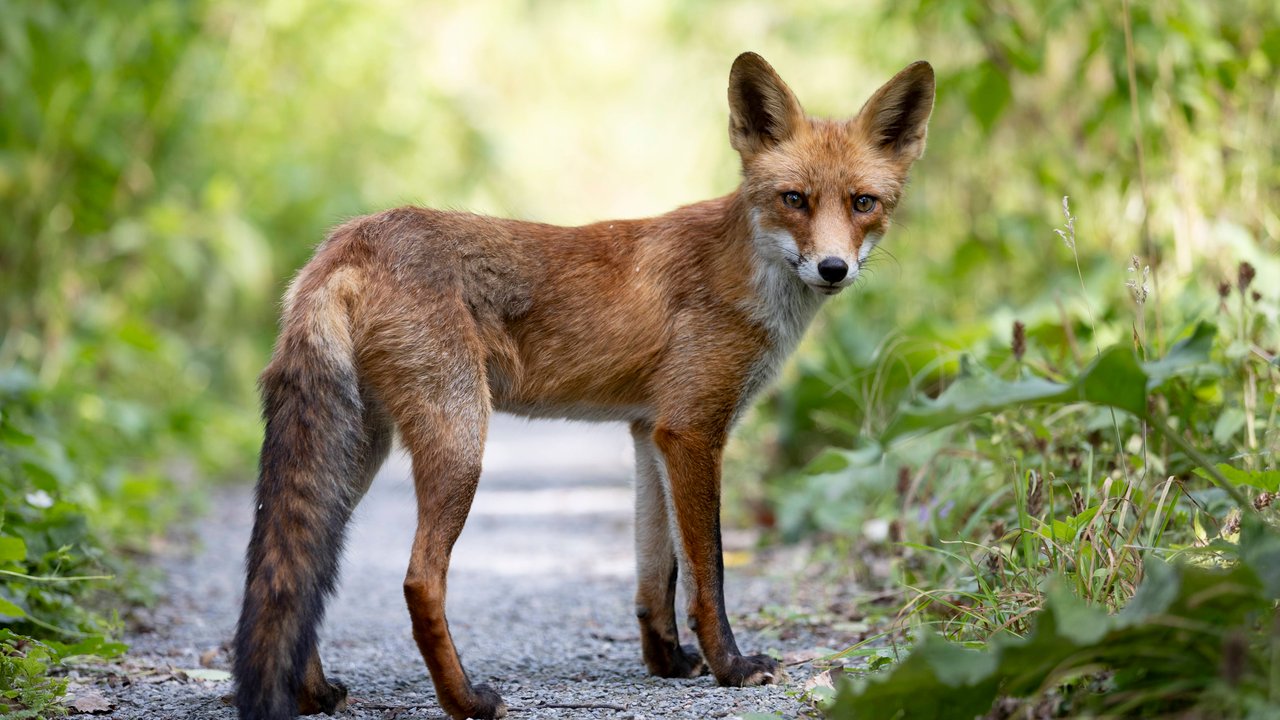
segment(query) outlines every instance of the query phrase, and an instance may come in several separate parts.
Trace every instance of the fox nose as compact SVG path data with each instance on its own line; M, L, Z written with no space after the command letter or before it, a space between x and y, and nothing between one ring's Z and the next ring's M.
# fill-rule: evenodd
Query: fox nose
M845 278L848 272L848 266L846 262L839 258L835 257L827 257L818 263L817 267L819 275L825 280L832 283L838 282Z

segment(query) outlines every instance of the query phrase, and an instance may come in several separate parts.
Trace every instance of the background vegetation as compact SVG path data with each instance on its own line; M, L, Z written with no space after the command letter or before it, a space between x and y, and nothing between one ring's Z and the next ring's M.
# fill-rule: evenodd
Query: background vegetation
M1126 607L1157 556L1273 573L1265 552L1239 562L1240 517L1261 516L1264 538L1277 485L1277 287L1280 282L1280 12L1271 0L1115 2L709 2L537 3L194 0L145 4L0 0L0 676L0 692L25 713L53 712L58 683L44 673L67 654L119 653L118 599L145 600L145 584L129 561L191 517L199 483L218 476L248 481L259 431L252 379L268 355L280 290L328 226L350 215L411 202L563 223L648 214L731 190L738 168L725 136L725 80L732 57L747 48L769 57L813 114L846 115L898 67L923 56L939 71L939 94L927 151L885 250L859 292L830 303L781 387L740 432L730 490L743 517L789 538L817 538L832 572L890 592L893 640L917 638L928 628L964 643L1030 641L1049 577L1106 611ZM1256 625L1273 608L1274 582L1239 594L1193 644L1206 650L1189 686L1182 666L1151 681L1179 688L1171 712L1213 702L1242 716L1278 699L1274 636ZM1053 712L1142 701L1133 684L1095 672L992 681L1001 692L1037 696ZM1151 383L1144 407L1117 408L1112 396L1028 397L1028 385L1135 378L1094 362L1099 355L1129 358ZM845 655L870 655L872 669L901 657L867 645ZM1178 363L1145 367L1190 337ZM1144 617L1170 617L1172 604L1147 603ZM1214 471L1244 495L1235 499L1211 482ZM995 403L964 406L966 387Z

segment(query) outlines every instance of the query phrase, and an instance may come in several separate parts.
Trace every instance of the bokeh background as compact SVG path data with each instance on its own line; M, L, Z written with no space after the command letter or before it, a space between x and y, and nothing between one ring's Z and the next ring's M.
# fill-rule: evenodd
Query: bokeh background
M0 479L4 505L0 560L30 576L108 565L119 579L136 575L120 558L154 549L158 531L187 522L210 480L251 481L260 433L253 379L268 358L282 289L329 227L353 215L413 203L559 223L648 215L733 190L739 169L727 137L727 70L737 53L752 49L768 58L813 115L850 116L876 87L908 62L928 58L939 75L930 139L894 228L865 284L829 303L780 386L740 431L729 490L734 521L793 538L819 532L858 538L896 474L862 487L816 485L795 472L827 445L850 447L882 429L905 396L936 391L966 354L996 366L1009 362L1011 323L1019 319L1050 370L1078 351L1140 336L1142 351L1158 356L1195 320L1219 311L1219 283L1235 283L1242 260L1257 270L1256 323L1274 328L1280 269L1280 12L1273 0L1112 2L1004 0L811 0L802 3L647 0L592 2L214 0L158 2L0 0L0 391L3 395ZM0 578L0 620L17 627L94 625L81 589ZM1145 268L1154 297L1139 305L1125 284ZM1058 236L1066 195L1074 218L1075 251ZM126 591L145 595L145 583L122 581Z

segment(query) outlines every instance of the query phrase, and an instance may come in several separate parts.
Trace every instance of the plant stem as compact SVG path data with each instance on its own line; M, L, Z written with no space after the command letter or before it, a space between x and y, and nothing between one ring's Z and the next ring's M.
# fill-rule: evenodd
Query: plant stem
M1138 100L1135 54L1129 0L1123 0L1123 11L1122 15L1125 40L1126 67L1135 153L1138 167L1139 182L1143 205L1143 212L1140 232L1147 263L1153 267L1152 275L1155 300L1156 339L1155 348L1157 356L1161 354L1163 329L1160 297L1159 267L1156 261L1155 251L1150 229L1151 196L1148 185L1143 144L1143 129Z
M48 582L52 583L103 580L111 580L116 577L112 575L74 576L34 576L14 571L0 570L0 575L14 577L33 582Z

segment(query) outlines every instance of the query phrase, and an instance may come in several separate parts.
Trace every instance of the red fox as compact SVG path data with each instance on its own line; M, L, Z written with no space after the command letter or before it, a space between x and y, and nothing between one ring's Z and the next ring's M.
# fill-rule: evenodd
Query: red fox
M347 688L324 675L316 639L327 597L334 591L347 521L389 452L394 429L411 455L419 519L404 587L414 635L445 713L454 718L499 718L507 708L493 687L471 683L458 657L445 615L446 578L452 548L466 520L479 478L490 413L629 422L636 455L637 614L644 664L656 676L686 678L709 672L725 687L774 683L785 677L776 659L739 652L725 611L720 523L721 454L731 427L791 352L824 300L850 286L889 225L914 161L922 155L934 99L934 70L923 60L907 67L876 91L854 118L838 121L808 118L787 85L761 56L745 52L734 61L729 77L730 141L742 158L742 184L731 194L648 219L606 222L571 228L409 207L355 219L334 230L289 286L275 353L260 379L266 424L242 611L235 639L236 704L244 720L273 720L344 708ZM680 643L675 604L677 578L686 588L688 621L701 649Z

